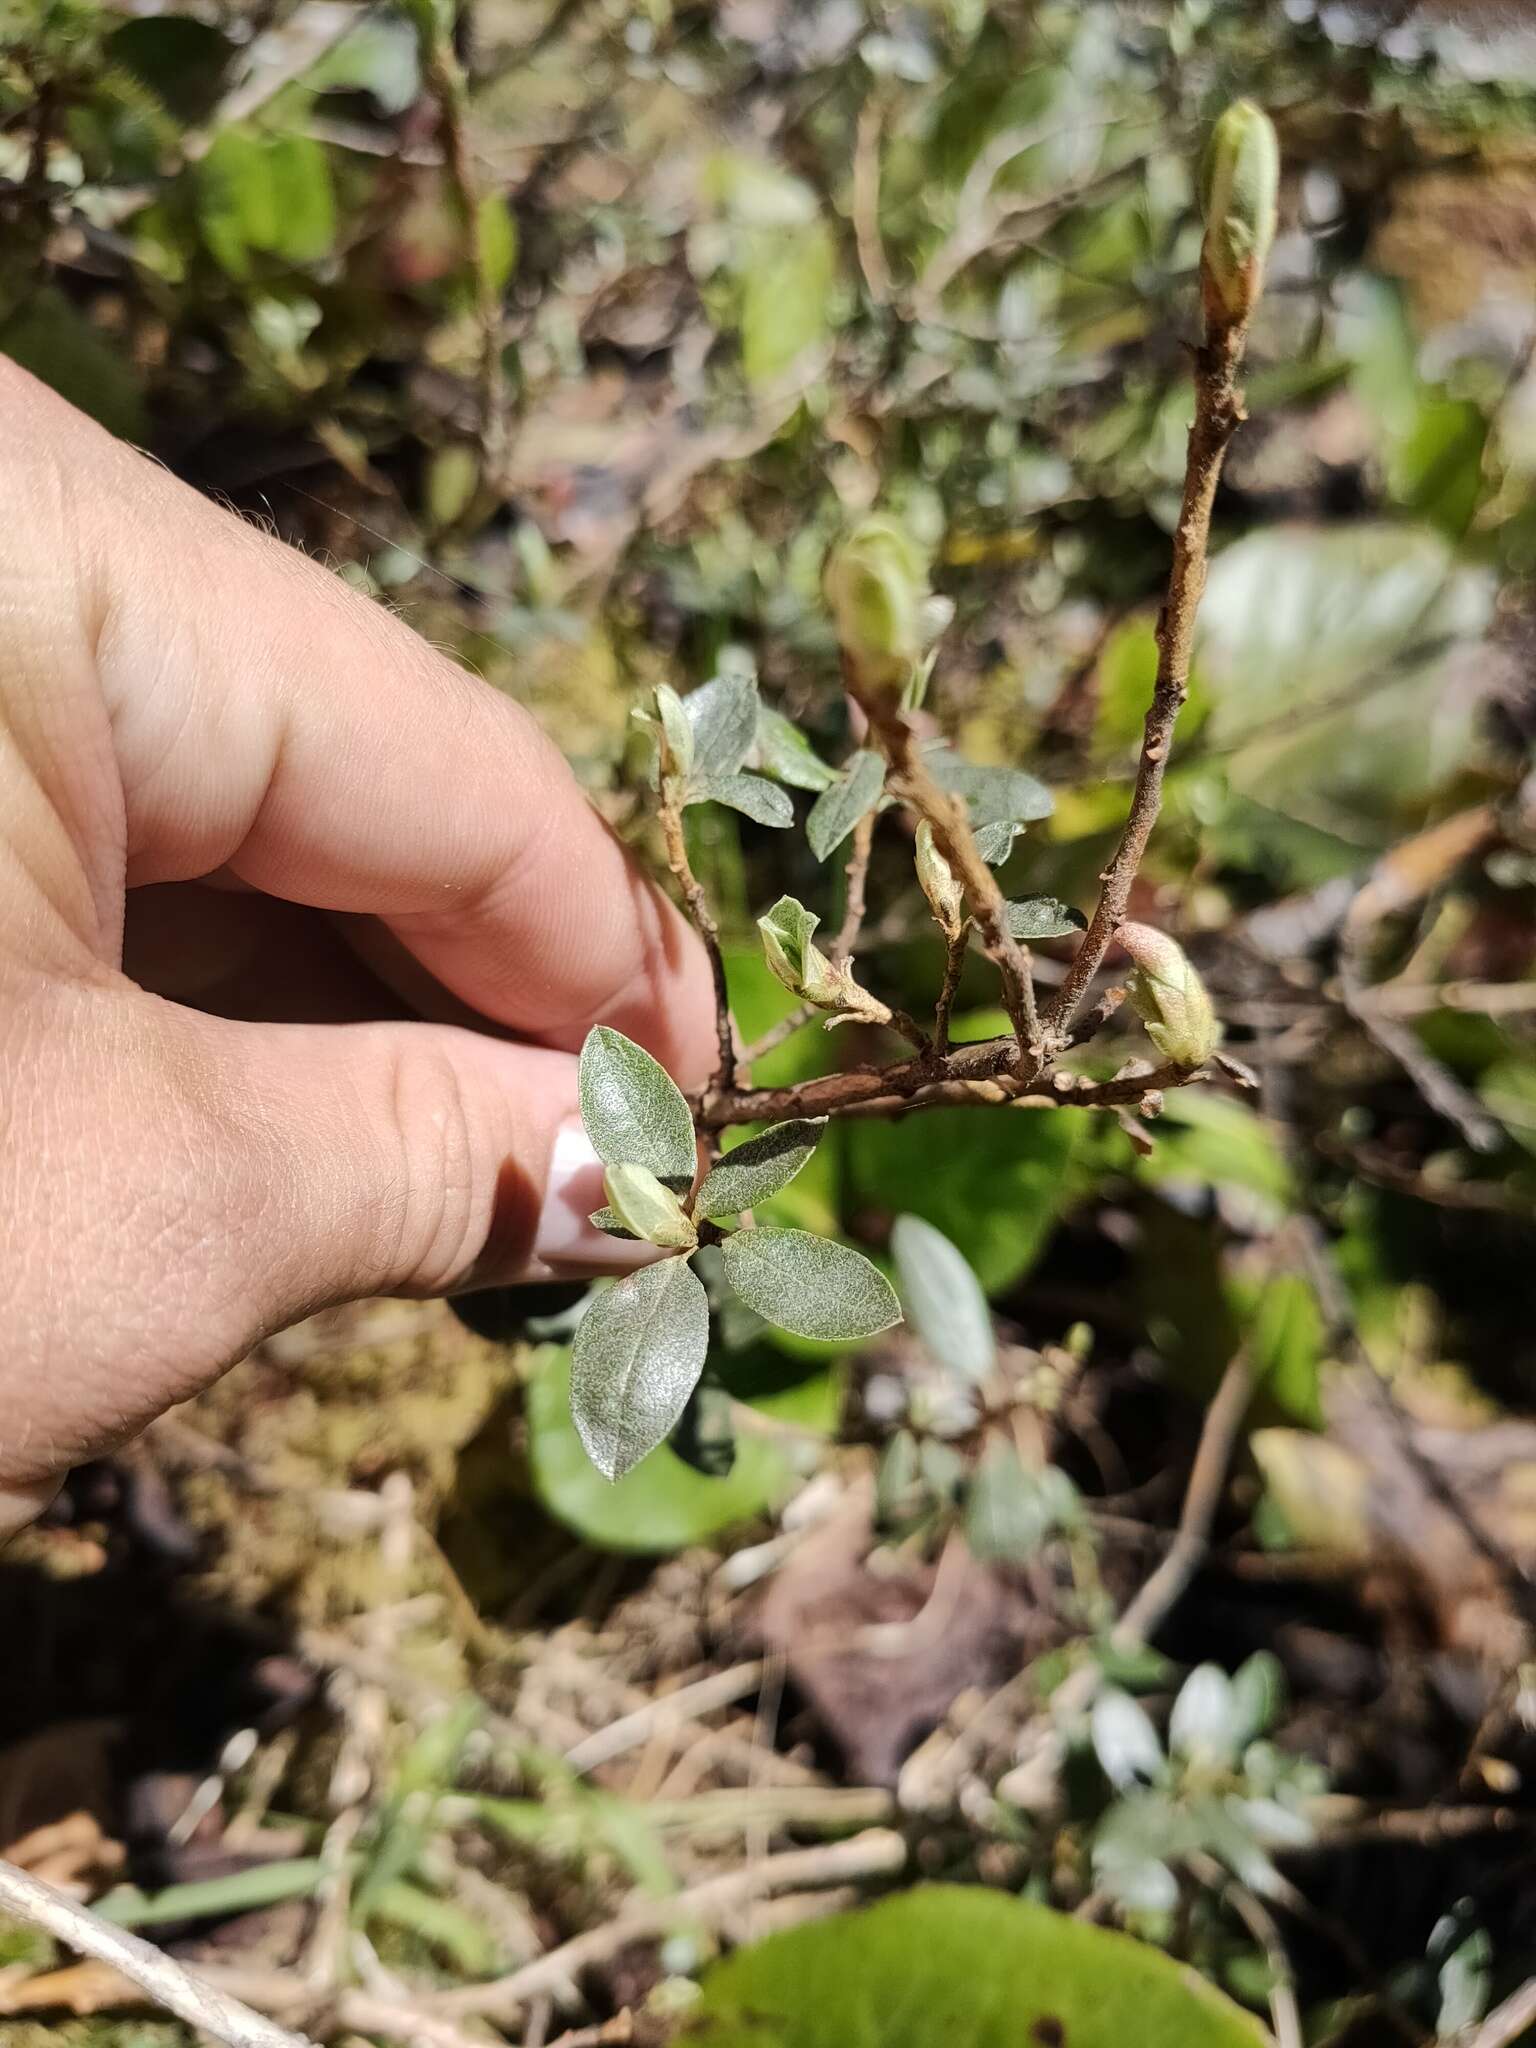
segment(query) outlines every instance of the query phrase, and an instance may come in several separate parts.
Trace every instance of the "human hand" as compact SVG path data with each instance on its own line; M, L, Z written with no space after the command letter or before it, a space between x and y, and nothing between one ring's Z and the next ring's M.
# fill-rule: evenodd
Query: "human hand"
M591 1023L608 1022L644 1044L689 1088L706 1079L714 1047L709 975L700 947L677 913L638 875L529 717L318 566L216 509L0 358L0 1190L7 1244L0 1379L0 1537L38 1512L70 1465L108 1448L211 1381L266 1333L334 1301L589 1273L630 1253L585 1223L603 1199L600 1169L576 1122L575 1052Z

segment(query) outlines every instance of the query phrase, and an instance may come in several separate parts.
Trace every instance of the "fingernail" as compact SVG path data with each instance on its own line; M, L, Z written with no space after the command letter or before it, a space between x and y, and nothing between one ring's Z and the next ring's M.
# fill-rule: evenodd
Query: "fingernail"
M597 1274L632 1271L655 1260L659 1253L649 1244L611 1236L592 1225L588 1217L607 1203L602 1164L577 1118L563 1123L556 1136L543 1207L536 1230L532 1256L538 1264L555 1272L581 1271Z

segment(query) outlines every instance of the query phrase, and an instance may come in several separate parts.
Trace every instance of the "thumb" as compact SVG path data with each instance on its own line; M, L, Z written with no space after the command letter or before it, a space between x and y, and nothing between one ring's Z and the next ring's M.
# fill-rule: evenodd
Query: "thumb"
M265 1334L331 1303L377 1293L433 1294L472 1284L561 1277L633 1264L638 1248L596 1233L586 1217L604 1201L600 1167L578 1123L575 1057L499 1041L454 1027L411 1022L334 1026L245 1024L201 1015L146 995L98 991L56 996L34 1021L38 1058L17 1066L29 1079L19 1127L38 1134L18 1181L19 1313L0 1361L0 1521L34 1511L64 1469L111 1446L210 1382Z

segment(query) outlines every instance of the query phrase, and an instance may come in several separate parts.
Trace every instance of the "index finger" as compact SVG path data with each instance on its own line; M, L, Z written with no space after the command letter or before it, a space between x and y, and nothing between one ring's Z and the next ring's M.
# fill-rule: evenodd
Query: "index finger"
M225 868L255 888L311 906L378 915L435 978L487 1017L543 1044L574 1049L592 1023L605 1022L646 1044L689 1087L707 1079L713 1041L710 976L700 943L672 905L645 879L587 801L563 759L522 708L464 671L324 569L224 512L110 437L14 367L0 361L0 408L10 445L1 497L21 492L20 517L6 524L39 551L33 575L56 583L70 561L82 564L80 617L110 716L125 805L128 883L194 879Z

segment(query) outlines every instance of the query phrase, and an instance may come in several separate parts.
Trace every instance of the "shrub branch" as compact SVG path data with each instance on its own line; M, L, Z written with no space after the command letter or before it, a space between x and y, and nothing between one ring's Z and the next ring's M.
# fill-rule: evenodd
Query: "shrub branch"
M1189 434L1184 487L1166 598L1156 625L1158 657L1152 702L1148 710L1130 811L1114 856L1101 877L1103 886L1093 918L1060 988L1043 1019L1050 1044L1060 1045L1126 916L1131 891L1160 809L1164 779L1178 715L1186 701L1196 616L1206 579L1212 510L1226 452L1236 428L1245 416L1237 378L1246 339L1247 321L1224 320L1207 299L1207 340L1194 356L1195 417Z

